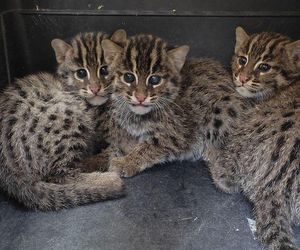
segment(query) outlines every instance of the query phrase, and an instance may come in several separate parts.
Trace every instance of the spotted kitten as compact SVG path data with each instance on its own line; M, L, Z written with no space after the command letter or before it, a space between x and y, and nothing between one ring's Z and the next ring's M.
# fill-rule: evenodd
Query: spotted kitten
M230 128L229 124L235 120L247 107L242 98L229 86L231 81L229 74L217 62L206 59L199 59L188 62L184 65L189 48L184 46L174 48L161 39L150 35L138 35L128 39L124 47L118 45L109 40L103 40L104 56L108 64L109 71L112 72L112 78L114 89L112 96L112 108L110 132L112 139L111 147L109 148L110 170L118 172L123 176L132 176L156 164L177 159L199 159L208 144L219 144L225 140ZM240 100L240 105L235 107L230 104L230 100ZM95 163L101 160L101 154L93 158Z
M300 123L300 111L299 58L300 54L299 41L292 42L279 35L264 33L253 36L253 42L245 42L239 49L243 51L248 51L248 55L253 55L255 51L260 51L266 55L273 55L268 53L277 51L282 53L281 58L274 56L268 62L271 66L260 79L266 78L268 74L273 75L274 79L270 77L269 83L260 80L261 87L257 89L257 97L270 97L262 103L258 103L253 112L249 112L246 119L242 118L236 121L236 130L232 131L230 139L222 148L212 150L210 157L210 168L214 182L221 190L230 193L241 189L253 203L257 227L258 238L271 249L300 249L295 246L292 234L292 224L300 224L300 135L299 131ZM248 58L248 64L254 65L252 57ZM290 49L288 53L284 51L292 44L294 49ZM289 57L284 57L284 53L289 54ZM278 60L286 62L281 64Z
M106 80L107 70L100 41L109 37L102 33L86 33L76 36L69 44L61 40L56 39L52 41L58 63L58 71L59 77L46 73L31 75L18 80L13 85L8 87L0 97L0 110L1 114L0 123L0 188L29 208L44 210L53 210L100 200L117 197L123 194L123 183L116 173L82 173L76 168L79 162L88 152L88 147L95 133L96 124L99 114L96 107L90 106L103 104L107 99L109 93L108 89L110 82ZM111 38L120 37L118 33Z
M259 34L254 34L250 36L239 26L236 30L236 37L235 54L232 61L232 67L233 77L236 89L242 96L258 100L264 100L280 91L300 79L300 72L299 74L300 62L299 54L300 48L300 40L294 41L287 37L277 33L264 32Z

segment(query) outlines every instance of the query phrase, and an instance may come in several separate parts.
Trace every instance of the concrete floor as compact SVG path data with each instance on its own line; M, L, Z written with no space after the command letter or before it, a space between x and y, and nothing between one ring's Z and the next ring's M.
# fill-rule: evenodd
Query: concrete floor
M46 213L27 211L3 195L0 195L0 249L103 249L108 250L141 249L154 250L167 249L236 250L257 250L262 248L258 242L254 240L252 233L248 224L247 218L252 218L250 205L241 194L227 195L216 190L212 183L206 168L202 162L182 162L156 167L126 181L128 195L121 199L83 206L67 210ZM296 237L300 243L300 228L296 228Z

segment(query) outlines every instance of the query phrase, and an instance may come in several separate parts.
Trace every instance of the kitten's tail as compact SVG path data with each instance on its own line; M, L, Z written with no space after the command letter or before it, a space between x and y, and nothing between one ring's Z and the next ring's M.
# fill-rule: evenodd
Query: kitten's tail
M115 173L111 172L103 173L96 172L92 173L80 173L78 179L62 184L51 183L42 181L38 182L29 189L28 192L23 192L23 197L20 199L27 207L45 211L50 210L55 210L98 201L116 198L124 195L124 187L123 182L119 176Z

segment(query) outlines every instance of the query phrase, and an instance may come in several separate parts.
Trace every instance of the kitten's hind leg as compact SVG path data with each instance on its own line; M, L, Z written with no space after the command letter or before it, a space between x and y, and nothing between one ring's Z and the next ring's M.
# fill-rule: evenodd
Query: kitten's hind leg
M279 197L269 197L260 197L258 202L254 204L254 209L256 217L257 236L262 242L268 246L270 250L300 250L294 245L294 240L292 234L291 221L287 206L286 207L285 202L281 201Z
M212 162L207 163L209 167L212 178L214 183L218 188L224 192L229 193L234 193L239 192L240 188L237 182L237 175L235 172L234 162L229 161L226 159L225 161L222 157L218 157L218 159Z

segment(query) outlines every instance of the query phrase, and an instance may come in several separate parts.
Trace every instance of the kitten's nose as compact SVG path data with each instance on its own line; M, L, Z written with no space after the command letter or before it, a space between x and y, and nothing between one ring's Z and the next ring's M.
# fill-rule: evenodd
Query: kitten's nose
M138 102L143 103L145 101L146 97L145 95L140 93L136 93L135 96L138 101Z
M250 80L250 78L246 75L241 73L239 76L239 81L243 84L244 84Z
M100 89L100 87L99 86L95 84L91 84L90 87L91 92L96 95L99 91Z

